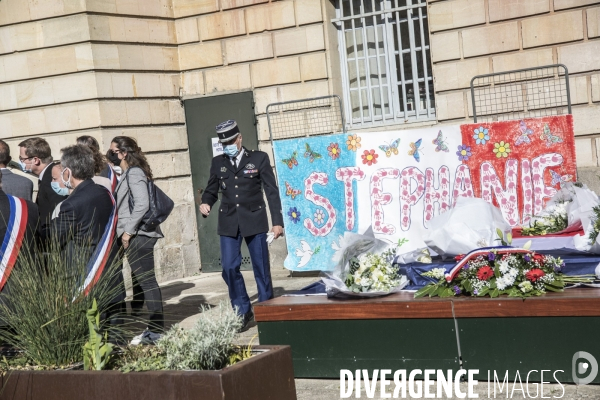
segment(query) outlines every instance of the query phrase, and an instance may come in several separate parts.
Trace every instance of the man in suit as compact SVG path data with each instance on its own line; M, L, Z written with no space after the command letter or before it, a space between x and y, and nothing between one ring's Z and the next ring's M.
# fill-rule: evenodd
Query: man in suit
M208 182L202 197L200 211L203 216L208 216L213 206L218 201L218 191L222 191L222 199L218 209L218 234L220 234L222 275L228 287L231 301L238 313L244 317L243 322L244 328L253 318L253 313L240 268L242 259L241 254L241 243L244 238L249 250L258 290L258 301L265 301L273 297L273 290L270 269L267 235L269 228L266 208L263 197L263 188L266 195L273 225L272 232L275 239L283 234L283 218L281 210L281 202L276 180L267 154L261 151L248 151L242 145L242 135L235 121L230 120L216 126L216 130L224 149L224 154L213 158Z
M52 179L50 168L54 165L49 144L43 138L31 138L19 143L20 151L19 159L24 171L33 173L39 177L39 188L36 203L38 205L40 220L40 226L47 224L57 204L67 198L58 194L53 190L51 185Z
M3 173L0 177L0 239L1 243L6 243L6 250L12 249L12 251L6 251L0 254L0 262L4 267L0 274L0 302L5 303L9 297L11 285L10 276L13 268L18 268L19 256L23 252L31 252L35 251L34 237L36 231L38 220L38 213L37 206L30 201L5 193L3 189L4 185L3 178ZM20 218L26 220L26 224L18 224L14 223ZM0 327L6 327L6 323L0 315ZM11 257L12 254L16 254L16 257Z
M67 188L73 189L72 193L62 203L57 217L41 230L44 238L54 235L64 257L68 260L73 260L73 274L81 274L81 265L76 263L81 260L89 260L86 269L86 280L85 293L92 289L94 278L103 277L110 280L106 287L110 292L109 298L101 299L111 304L107 318L111 318L111 323L119 325L120 321L116 316L122 309L125 293L121 270L114 263L118 248L114 245L116 228L116 204L110 192L105 187L95 184L92 179L95 173L94 155L90 149L82 145L74 145L62 149L61 163L62 167L61 179Z
M2 186L4 193L30 201L32 200L33 188L33 183L31 180L16 174L7 168L11 160L10 149L6 142L0 139L0 169L2 176Z

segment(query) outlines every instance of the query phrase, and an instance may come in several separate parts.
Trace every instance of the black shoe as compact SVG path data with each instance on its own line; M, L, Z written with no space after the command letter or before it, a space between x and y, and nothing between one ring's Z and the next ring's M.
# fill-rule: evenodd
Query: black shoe
M249 311L249 312L243 315L242 326L240 329L240 332L243 332L250 328L249 324L253 321L254 321L254 314L252 310Z

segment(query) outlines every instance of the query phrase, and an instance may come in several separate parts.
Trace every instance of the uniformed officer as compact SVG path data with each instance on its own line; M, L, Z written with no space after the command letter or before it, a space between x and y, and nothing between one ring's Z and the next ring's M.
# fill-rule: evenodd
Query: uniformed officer
M272 231L275 239L283 234L283 220L279 192L273 171L267 154L261 151L249 151L242 146L242 136L235 120L229 120L218 125L216 129L225 154L214 157L212 161L209 180L202 196L200 212L207 217L213 205L217 202L219 188L222 193L222 199L218 209L218 234L220 235L222 275L228 287L230 299L237 312L244 317L244 328L253 318L253 313L240 268L242 260L241 251L242 237L247 242L258 290L258 301L265 301L274 297L271 277L267 239L268 225L267 212L263 194L263 187L268 202L273 226Z

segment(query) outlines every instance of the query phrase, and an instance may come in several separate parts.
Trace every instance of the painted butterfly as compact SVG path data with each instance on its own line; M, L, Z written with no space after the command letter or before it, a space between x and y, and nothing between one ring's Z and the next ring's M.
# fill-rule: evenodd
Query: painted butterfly
M285 183L286 189L286 196L291 196L291 199L294 200L296 196L300 195L301 194L301 190L295 189L293 189L291 185L286 181Z
M293 167L298 165L297 158L297 153L298 152L294 151L291 157L287 159L282 159L281 161L286 164L289 168L289 169L293 169Z
M408 151L408 155L412 155L418 163L419 161L420 163L420 155L419 151L423 151L421 147L422 139L420 139L415 142L411 142L410 144L411 150Z
M533 130L529 129L526 125L524 121L520 121L520 126L519 128L521 132L517 138L514 145L518 146L525 143L529 144L531 143L531 139L529 136L533 134Z
M391 144L389 143L384 145L380 145L379 148L383 151L384 151L387 157L391 157L392 153L396 155L398 154L398 146L400 142L401 139L397 138L399 139L394 140Z
M552 178L551 186L555 186L556 184L560 184L562 188L562 183L572 181L573 177L573 176L569 174L565 175L561 175L556 172L552 170L550 170L550 171Z
M440 130L436 139L435 139L431 142L436 145L435 151L438 152L442 151L447 152L449 152L449 149L446 143L446 139L444 138L441 130Z
M546 142L546 146L549 147L553 144L558 143L562 143L563 141L560 137L551 133L550 129L548 124L545 124L543 133L540 135L540 139L545 140Z
M306 143L306 151L304 155L305 158L309 158L309 162L312 163L313 163L315 159L317 159L322 158L321 154L318 153L313 151L308 143Z

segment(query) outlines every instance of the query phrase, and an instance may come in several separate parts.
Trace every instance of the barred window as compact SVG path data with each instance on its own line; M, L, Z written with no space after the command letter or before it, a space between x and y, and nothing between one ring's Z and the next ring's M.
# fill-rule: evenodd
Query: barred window
M392 124L435 119L435 111L433 81L431 66L426 0L337 0L336 11L338 16L333 22L337 22L346 113L350 125L366 126L371 125Z

